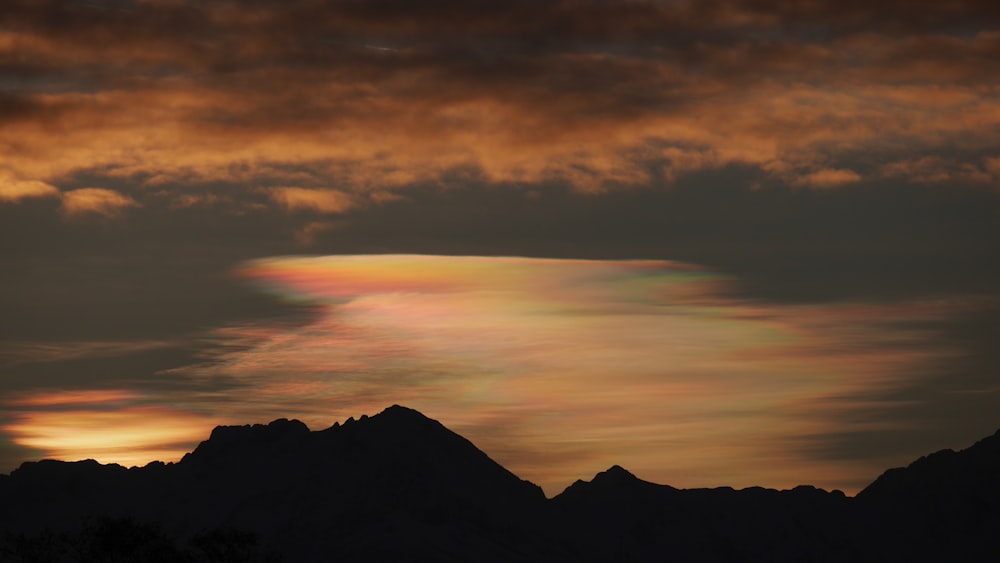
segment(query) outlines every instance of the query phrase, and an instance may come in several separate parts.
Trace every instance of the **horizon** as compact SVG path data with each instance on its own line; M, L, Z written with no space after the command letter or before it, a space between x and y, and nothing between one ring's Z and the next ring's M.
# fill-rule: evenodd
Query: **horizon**
M37 460L28 460L23 463L37 463L41 461L54 461L64 463L96 462L102 465L117 465L126 469L139 469L147 466L161 463L169 466L181 462L183 457L193 453L199 446L213 440L211 435L217 428L246 428L267 427L279 422L301 423L309 433L319 433L356 423L363 423L367 420L383 414L391 408L402 408L413 412L429 420L440 423L444 430L454 433L461 438L465 437L434 417L406 405L392 404L376 412L356 414L345 419L335 421L329 426L317 428L311 427L299 419L282 417L265 422L252 422L241 424L216 426L191 450L183 453L179 458L170 460L154 459L136 464L124 464L116 462L102 462L93 458L66 460L48 458ZM709 486L677 487L670 483L650 480L617 463L599 470L590 475L581 476L556 491L547 490L530 480L525 478L490 456L490 459L517 477L542 489L546 499L550 500L561 494L578 482L591 482L600 475L616 470L621 470L639 480L680 490L721 489L733 489L737 491L762 488L760 485L750 485L743 487L734 487L723 484ZM919 460L942 451L962 452L995 435L1000 434L1000 428L992 435L984 436L965 446L948 448L934 452L928 452L899 467L886 467L865 486L869 486L892 469L904 468ZM767 487L763 488L780 491L789 491L802 487L814 487L825 492L842 493L849 498L855 497L861 490L850 493L837 489L827 489L804 482L787 488ZM482 452L476 443L471 444Z
M126 460L180 455L213 425L288 417L317 426L396 402L429 412L517 474L553 491L614 464L673 486L816 486L855 493L884 469L991 434L1000 421L1000 149L1000 10L984 0L860 4L666 0L475 3L308 1L13 0L0 21L0 470L47 456Z

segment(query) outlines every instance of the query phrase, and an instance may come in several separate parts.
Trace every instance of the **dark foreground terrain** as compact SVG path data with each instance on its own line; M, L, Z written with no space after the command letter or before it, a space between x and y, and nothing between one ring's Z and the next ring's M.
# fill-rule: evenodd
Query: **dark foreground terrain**
M921 458L906 468L890 469L854 498L808 486L782 491L759 488L678 489L643 481L616 465L587 482L579 481L551 500L539 488L507 471L465 439L414 410L394 405L377 415L312 432L300 421L277 420L267 425L215 428L210 438L176 464L155 463L132 469L92 462L33 461L0 478L0 561L288 561L548 561L1000 561L1000 432L960 452L946 450Z

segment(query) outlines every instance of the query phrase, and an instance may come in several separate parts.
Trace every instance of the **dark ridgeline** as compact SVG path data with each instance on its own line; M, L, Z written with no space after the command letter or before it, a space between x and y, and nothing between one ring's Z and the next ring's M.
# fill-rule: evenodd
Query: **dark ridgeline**
M617 465L587 481L578 481L549 501L538 487L515 476L460 436L411 409L393 406L378 414L312 433L300 421L277 420L267 425L215 428L210 438L176 464L155 463L132 469L92 462L31 461L0 480L0 561L547 561L995 561L1000 551L1000 446L1000 432L961 452L943 451L918 460L905 469L889 470L855 498L806 486L786 491L726 488L681 490L640 480Z

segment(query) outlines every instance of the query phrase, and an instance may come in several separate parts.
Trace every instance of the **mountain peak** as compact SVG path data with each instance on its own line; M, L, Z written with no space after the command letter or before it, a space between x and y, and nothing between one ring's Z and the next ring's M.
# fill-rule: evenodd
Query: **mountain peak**
M377 415L376 416L384 418L419 420L429 420L427 417L417 410L402 406L394 403L392 406L386 408Z
M594 479L594 482L607 480L611 480L615 482L632 481L640 480L636 476L619 465L616 464L605 471L597 474Z
M673 490L673 488L665 485L658 485L641 480L629 471L617 464L604 471L597 473L591 481L578 480L564 490L557 498L561 497L565 499L596 494L601 495L617 495L625 491L631 491L636 492L645 491L651 487L656 489Z
M602 487L614 487L629 486L638 483L645 483L627 470L617 464L604 471L597 473L589 484L593 486Z

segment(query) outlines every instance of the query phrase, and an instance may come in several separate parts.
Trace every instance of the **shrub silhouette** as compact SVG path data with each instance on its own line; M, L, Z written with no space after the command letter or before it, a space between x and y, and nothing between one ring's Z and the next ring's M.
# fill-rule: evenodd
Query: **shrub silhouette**
M226 528L213 529L202 532L185 542L166 533L159 525L138 521L129 517L100 517L89 520L77 534L44 531L34 535L20 534L7 536L0 541L0 561L15 563L262 563L275 563L279 559L262 551L255 533Z

